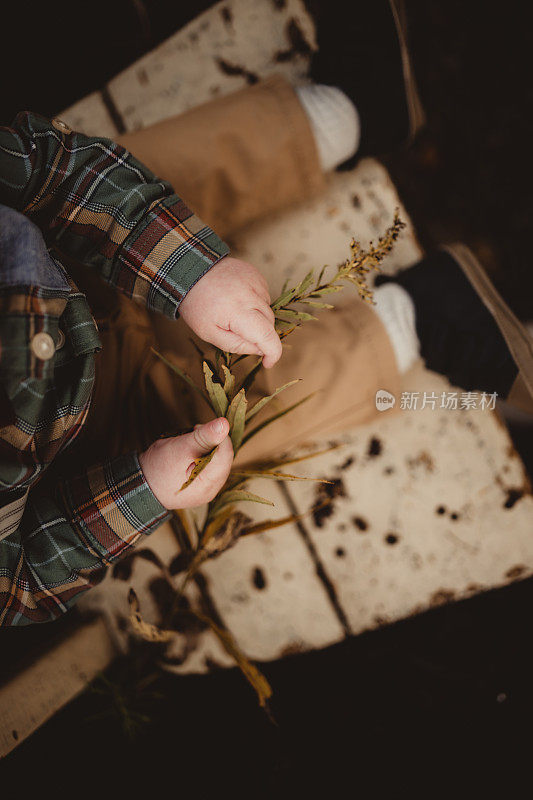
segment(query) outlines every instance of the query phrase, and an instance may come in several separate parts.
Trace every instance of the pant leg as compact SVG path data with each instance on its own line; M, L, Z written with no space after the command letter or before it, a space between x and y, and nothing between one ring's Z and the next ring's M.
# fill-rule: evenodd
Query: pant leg
M324 181L309 124L292 88L285 80L277 77L217 100L146 129L123 136L120 142L162 177L171 181L187 203L208 223L223 235L284 206L303 200L321 189ZM291 336L281 361L271 370L261 372L250 401L297 377L303 381L270 404L268 414L286 407L311 392L318 392L313 398L254 438L239 454L239 463L271 457L299 444L371 421L377 416L375 393L381 388L399 396L400 380L392 348L384 327L371 307L352 297L343 308L322 312L317 322L309 322ZM150 352L152 344L202 383L201 361L191 339L195 339L184 323L146 312L127 299L118 296L118 308L110 318L105 308L99 321L104 345L97 368L97 383L83 444L91 458L103 448L108 456L147 445L151 439L213 417L211 411ZM75 278L88 296L91 307L103 299L98 288L92 289L80 273ZM211 349L196 339L208 356Z
M252 390L247 393L250 408L260 397L271 394L274 389L297 378L301 381L276 398L257 416L257 423L313 393L313 397L296 409L266 428L243 447L236 461L241 464L277 456L299 445L342 432L380 417L387 419L398 410L401 384L393 350L384 326L372 307L352 294L343 306L320 313L317 320L306 323L286 340L283 356L272 369L260 371ZM201 359L196 348L201 347L207 358L213 359L214 351L192 335L183 322L179 321L172 326L157 327L158 345L168 358L191 376L199 386L203 386ZM187 410L186 423L206 421L214 415L197 395L192 394L186 406L182 400L180 416ZM377 390L386 390L397 398L396 408L384 412L377 410L375 399ZM168 406L172 405L172 398L168 398Z
M167 119L142 130L124 134L118 141L160 177L170 182L176 191L193 210L222 237L264 216L317 194L325 186L325 179L320 167L317 150L309 122L293 88L283 77L275 76L260 83L196 107L178 116Z
M398 410L401 387L401 381L389 337L380 319L371 306L352 296L342 307L321 312L317 321L307 322L286 340L291 346L284 349L283 357L273 369L260 371L256 388L262 396L271 394L275 389L296 378L301 378L300 382L287 390L272 401L258 417L258 422L312 394L305 403L263 430L245 445L239 455L239 462L244 463L273 457L305 443L311 444L317 439L341 433L380 417L386 419ZM377 390L386 390L398 398L395 410L379 411L376 407L376 394Z
M121 143L163 178L170 181L192 209L224 236L263 216L308 198L325 187L314 139L306 116L292 87L281 77L272 77L265 82L211 102L146 129L122 136ZM239 455L240 462L266 458L305 441L371 421L381 412L376 411L375 394L381 388L399 396L400 380L394 356L385 328L371 307L352 297L344 308L322 313L318 322L309 323L293 334L278 366L261 373L255 391L266 394L297 376L303 381L269 406L269 414L316 390L316 396L254 438ZM202 384L200 361L185 325L151 315L159 347ZM193 397L181 419L190 423L211 417L206 406ZM161 395L169 390L162 385Z

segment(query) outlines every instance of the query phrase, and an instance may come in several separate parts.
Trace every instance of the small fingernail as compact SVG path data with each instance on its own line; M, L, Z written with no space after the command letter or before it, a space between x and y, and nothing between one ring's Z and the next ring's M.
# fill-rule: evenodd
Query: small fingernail
M215 434L222 434L225 430L225 421L222 419L217 419L214 423L213 425Z

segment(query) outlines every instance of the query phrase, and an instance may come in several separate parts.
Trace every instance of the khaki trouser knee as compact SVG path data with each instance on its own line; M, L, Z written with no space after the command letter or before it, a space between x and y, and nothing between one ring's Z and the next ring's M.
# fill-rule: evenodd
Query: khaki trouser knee
M183 200L222 237L271 213L315 195L324 188L325 179L320 167L314 138L306 115L292 86L283 77L275 76L263 82L196 107L180 115L135 132L124 134L118 141L158 176L170 182Z

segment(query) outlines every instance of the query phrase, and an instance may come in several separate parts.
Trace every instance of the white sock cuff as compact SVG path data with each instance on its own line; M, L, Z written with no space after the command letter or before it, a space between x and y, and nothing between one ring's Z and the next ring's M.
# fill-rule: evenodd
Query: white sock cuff
M374 291L375 309L386 329L394 351L399 371L404 374L418 359L420 352L420 344L417 336L415 322L415 306L408 292L400 285L393 283L388 283L379 287Z
M358 149L360 138L360 121L356 108L348 96L338 88L330 86L310 84L294 88L310 122L317 146L320 161L323 171L330 171L354 155Z

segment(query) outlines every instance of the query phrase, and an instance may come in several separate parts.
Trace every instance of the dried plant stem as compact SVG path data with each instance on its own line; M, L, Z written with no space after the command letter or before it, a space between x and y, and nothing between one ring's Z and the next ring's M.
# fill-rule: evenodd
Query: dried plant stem
M165 617L163 630L143 621L135 593L130 593L131 620L135 631L141 637L153 642L167 642L174 633L169 629L180 609L186 588L206 559L216 556L235 544L240 537L269 531L297 521L308 514L292 515L276 520L267 520L256 524L235 507L236 503L251 502L273 505L270 501L248 491L246 487L251 478L264 478L272 480L310 480L282 472L280 468L310 458L316 453L299 457L276 459L244 469L234 469L220 492L207 506L203 523L200 527L182 511L174 512L172 526L182 551L189 559L188 567ZM215 416L224 416L228 419L231 439L235 455L255 435L308 400L308 396L261 420L259 415L283 392L291 389L298 381L290 381L249 407L247 395L262 367L261 360L254 356L236 356L217 350L212 362L197 348L202 365L203 385L199 386L177 365L153 349L155 354L206 403ZM340 291L348 285L355 287L360 299L373 304L372 292L367 282L369 273L380 268L382 261L391 250L404 225L396 211L392 225L378 241L364 251L353 238L350 244L350 256L336 270L329 280L325 279L326 266L322 269L316 279L312 270L293 288L284 287L280 295L270 306L274 312L276 329L283 342L299 325L317 318L310 312L334 308L323 298ZM192 609L193 613L210 627L257 692L260 704L265 707L272 691L265 678L240 650L229 632L202 610ZM193 473L181 488L186 488L208 464L213 455L214 450L196 461ZM247 359L251 364L239 380L234 370ZM166 567L161 568L172 586ZM318 509L332 501L327 498Z

